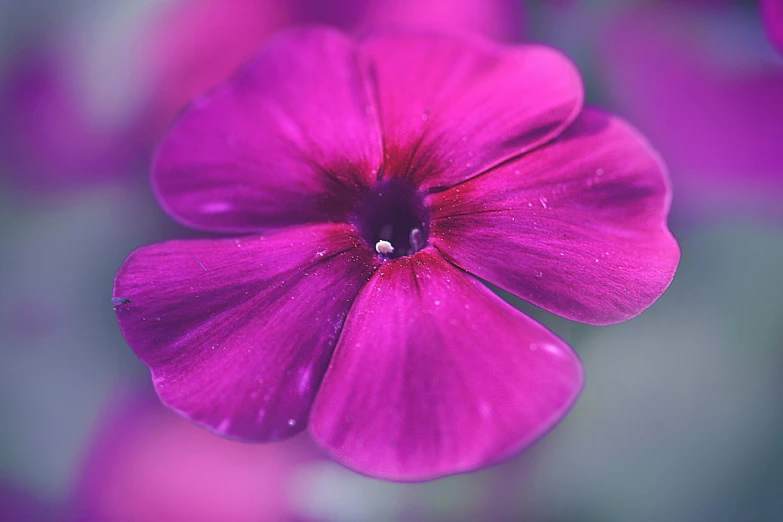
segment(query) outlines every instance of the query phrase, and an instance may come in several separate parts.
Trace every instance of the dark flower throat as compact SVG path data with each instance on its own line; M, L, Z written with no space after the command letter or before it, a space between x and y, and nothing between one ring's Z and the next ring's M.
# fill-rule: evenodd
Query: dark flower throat
M426 246L429 232L429 212L420 193L406 184L396 180L380 181L370 189L355 208L355 222L363 238L371 248L384 258L393 259L413 254Z

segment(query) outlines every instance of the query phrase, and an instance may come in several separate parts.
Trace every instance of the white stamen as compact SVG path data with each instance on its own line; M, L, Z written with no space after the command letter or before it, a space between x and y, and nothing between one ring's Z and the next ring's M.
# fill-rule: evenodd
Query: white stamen
M388 255L394 252L394 248L390 242L385 240L380 240L376 243L375 248L376 252L382 255Z
M423 248L424 243L421 231L419 228L413 228L410 233L409 238L410 243L411 247L411 253L417 252Z

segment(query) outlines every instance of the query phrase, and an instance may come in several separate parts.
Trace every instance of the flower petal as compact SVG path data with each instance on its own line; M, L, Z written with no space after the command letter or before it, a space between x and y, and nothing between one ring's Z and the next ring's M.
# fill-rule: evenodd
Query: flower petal
M153 184L161 203L176 219L190 226L213 230L246 231L294 224L342 219L349 208L357 186L367 185L380 167L381 141L374 108L352 41L338 31L322 28L291 30L280 36L222 86L196 101L173 128L159 150L153 169Z
M783 0L761 0L761 8L762 16L766 26L770 38L775 45L783 52Z
M567 318L593 324L612 324L638 315L661 295L671 281L679 260L679 247L665 225L671 192L663 166L650 146L624 121L589 109L553 143L457 187L430 197L434 216L430 236L436 247L457 265L541 307Z
M114 300L120 327L129 345L151 371L156 389L162 401L183 415L223 435L250 440L273 440L289 436L304 429L311 403L327 365L349 307L373 268L373 256L348 224L299 226L260 238L172 241L139 249L130 255L115 278Z
M384 176L405 178L425 189L446 187L465 180L505 160L523 153L555 137L578 115L584 98L580 75L574 65L558 51L540 46L503 47L486 41L421 33L384 33L364 41L363 48L377 93L385 149Z
M581 391L583 376L580 361L567 345L541 326L507 305L479 282L460 271L430 249L382 265L356 299L311 414L310 434L339 462L362 473L393 480L423 480L479 468L497 461L534 442L563 417Z

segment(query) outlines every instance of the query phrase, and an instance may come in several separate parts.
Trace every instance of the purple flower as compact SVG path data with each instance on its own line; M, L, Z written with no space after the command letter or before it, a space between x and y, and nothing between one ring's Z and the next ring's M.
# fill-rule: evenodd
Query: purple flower
M0 87L0 152L1 182L7 177L13 185L32 186L43 191L66 190L80 184L93 183L107 177L118 178L138 162L141 148L133 133L124 127L124 120L102 114L94 107L89 106L93 100L79 88L70 76L76 76L77 60L62 50L61 38L53 39L8 60L6 76Z
M121 330L136 354L150 367L155 387L164 404L223 436L256 442L287 438L305 429L339 462L362 473L395 480L421 480L479 468L510 456L549 431L575 402L583 383L580 360L563 341L498 298L476 278L484 279L562 317L594 324L612 324L642 313L669 285L679 259L678 247L665 225L671 192L659 157L629 125L597 110L584 108L581 78L571 62L553 49L537 46L506 47L475 39L419 33L377 33L357 43L335 30L312 28L282 34L222 86L195 101L162 143L153 166L153 185L163 207L178 221L198 229L248 234L240 238L175 241L144 247L131 254L116 276L114 295Z
M783 139L783 70L774 53L770 53L755 17L745 17L736 9L654 5L633 7L611 20L603 31L599 61L609 96L618 110L637 124L665 157L678 188L678 196L675 214L680 218L724 217L731 214L780 214L780 199L783 194L783 156L779 152Z
M761 7L762 17L764 21L771 40L778 48L783 53L783 0L761 0Z
M290 498L296 475L318 460L318 454L305 439L276 445L248 445L220 439L198 428L175 415L146 394L122 393L110 401L108 411L87 451L74 489L71 508L76 515L75 520L104 522L136 520L169 522L203 520L225 520L235 522L267 520L282 521L301 520Z

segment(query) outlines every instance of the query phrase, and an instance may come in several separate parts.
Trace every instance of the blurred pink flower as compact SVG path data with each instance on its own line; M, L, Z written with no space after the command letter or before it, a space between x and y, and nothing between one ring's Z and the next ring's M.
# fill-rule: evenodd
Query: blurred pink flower
M666 159L678 189L677 205L674 210L679 217L724 216L739 212L780 211L779 201L783 193L783 156L780 152L783 134L783 67L763 55L764 46L754 47L751 39L743 33L743 19L737 11L716 8L702 9L680 5L669 7L658 6L634 8L617 17L605 28L600 65L610 98L619 112L637 124ZM757 25L754 36L762 43Z
M49 42L12 58L7 67L4 82L0 88L0 163L5 174L11 176L15 185L39 187L48 190L61 190L77 184L107 177L116 177L134 165L141 166L139 145L134 135L115 120L100 117L83 92L72 72L78 66L56 38L57 43Z
M297 520L295 507L291 505L291 489L295 473L318 455L315 449L303 438L276 445L247 445L215 437L191 424L164 407L153 397L141 394L127 394L112 401L108 414L89 448L76 488L73 507L77 520L106 522L135 520L177 522L175 521L228 520L235 522L268 520L285 521Z
M762 16L771 40L778 48L783 53L783 0L761 0L761 8Z
M155 12L141 38L138 57L140 66L150 84L143 129L151 146L155 144L180 110L191 100L224 80L257 49L270 34L293 21L292 3L279 0L179 0Z
M163 207L179 221L197 229L251 234L242 238L175 241L144 247L131 254L117 274L114 293L119 326L132 349L150 367L157 393L172 409L226 437L265 441L287 438L308 426L312 435L338 461L365 474L396 480L422 480L483 467L507 457L535 441L563 417L579 395L583 377L579 360L565 343L494 295L473 274L564 317L593 324L612 324L640 314L669 286L680 252L665 223L671 192L659 157L627 123L597 110L582 108L583 86L575 65L555 50L538 46L507 47L474 38L405 32L381 32L355 42L335 30L315 28L282 34L222 86L195 101L164 140L153 167L153 186Z
M272 32L294 23L328 21L343 28L361 30L389 24L407 24L437 29L478 31L502 39L519 38L522 19L518 0L337 0L331 3L311 0L178 0L144 11L137 25L123 30L133 33L134 46L117 46L113 63L128 69L129 95L123 118L106 118L90 90L96 76L85 78L73 73L77 69L93 66L102 82L113 74L110 69L92 64L83 49L71 42L82 28L70 28L53 38L35 44L37 51L18 56L16 67L7 72L6 88L0 92L0 132L7 147L3 158L17 185L46 189L61 189L101 179L116 179L124 174L144 171L140 166L175 117L191 99L225 80L236 67L248 58ZM114 42L92 41L87 49L111 46Z

